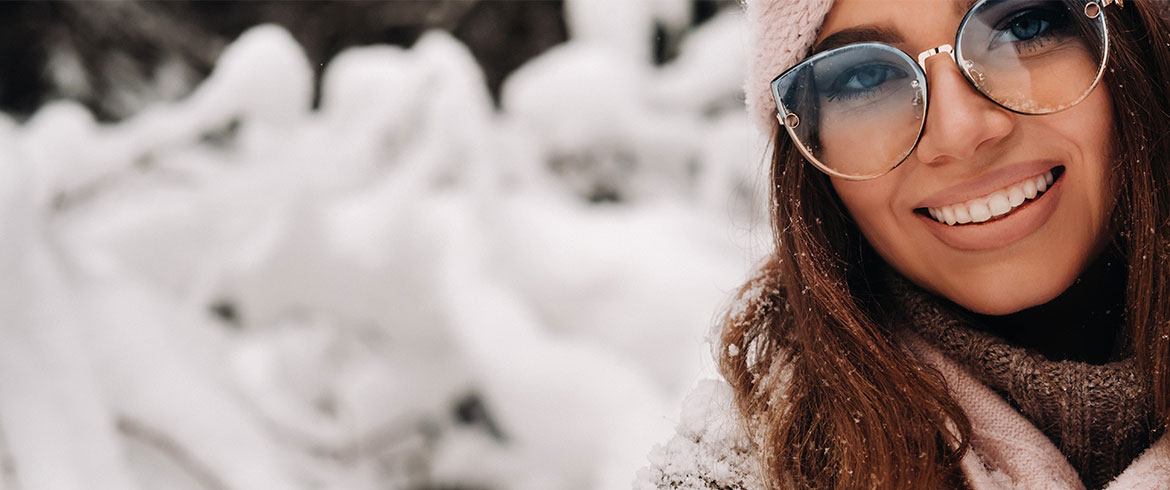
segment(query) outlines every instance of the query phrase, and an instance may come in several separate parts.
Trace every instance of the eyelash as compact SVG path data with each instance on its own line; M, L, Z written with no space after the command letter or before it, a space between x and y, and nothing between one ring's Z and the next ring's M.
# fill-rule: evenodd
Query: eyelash
M1044 30L1031 39L1015 41L999 41L1013 44L1013 48L1020 54L1029 54L1041 49L1050 44L1057 35L1069 26L1069 20L1059 12L1041 9L1029 9L1016 12L1000 24L995 30L1002 35L996 37L988 48L989 51L995 49L999 37L1006 33L1018 22L1022 20L1038 20L1048 24Z
M828 101L853 100L859 100L877 97L882 92L889 81L904 78L904 73L896 68L888 65L869 65L856 68L853 68L838 76L837 80L844 79L846 83L866 70L878 68L882 69L887 76L883 79L881 83L873 87L859 90L845 90L839 87L842 83L835 83L830 87L826 89L826 98Z

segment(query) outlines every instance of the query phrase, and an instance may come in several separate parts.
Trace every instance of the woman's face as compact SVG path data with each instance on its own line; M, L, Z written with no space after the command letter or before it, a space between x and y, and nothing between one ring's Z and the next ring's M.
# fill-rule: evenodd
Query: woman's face
M1106 88L1100 84L1083 102L1065 111L1039 116L1018 115L999 107L972 88L948 56L933 56L925 62L931 104L920 143L906 161L887 175L867 181L831 180L834 188L871 245L899 272L923 287L978 313L1003 315L1048 302L1068 288L1110 240L1108 225L1115 195L1111 174L1112 104ZM923 51L952 42L969 2L936 0L883 2L868 0L836 0L817 41L844 29L865 26L893 31L902 40L891 44L914 56ZM979 223L948 225L931 217L932 211L947 219L946 213L978 221L984 209L996 215L1004 209L987 203L998 200L1001 194L1013 205L1021 193L1037 195L998 217ZM1055 177L1044 193L1033 187L1048 174Z

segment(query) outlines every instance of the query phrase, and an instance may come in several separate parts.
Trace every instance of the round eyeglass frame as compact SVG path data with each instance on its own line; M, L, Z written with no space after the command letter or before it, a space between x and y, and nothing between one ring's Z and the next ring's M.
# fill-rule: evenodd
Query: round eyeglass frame
M956 67L970 86L979 94L999 107L1016 114L1027 115L1043 115L1057 113L1078 105L1096 89L1108 64L1110 49L1109 31L1104 7L1115 4L1122 8L1124 0L1087 0L1084 7L1084 14L1100 23L1103 42L1101 62L1093 81L1080 97L1056 109L1042 112L1025 112L1007 106L983 92L969 70L963 69L963 63L970 61L963 58L960 38L973 14L989 0L980 0L967 11L955 33L954 45L944 44L919 53L917 62L904 51L884 43L872 42L856 43L819 53L786 70L771 81L770 88L778 110L776 117L803 156L819 170L831 176L845 180L858 181L870 180L887 174L901 165L916 149L921 140L929 110L930 95L925 68L925 61L933 55L943 53L949 54ZM916 80L922 80L921 87L923 102L922 117L915 141L898 161L888 168L879 172L860 176L844 174L831 168L817 159L795 133L795 129L800 123L799 115L786 109L779 91L781 80L805 66L848 49L856 49L861 46L876 48L892 52L912 66Z

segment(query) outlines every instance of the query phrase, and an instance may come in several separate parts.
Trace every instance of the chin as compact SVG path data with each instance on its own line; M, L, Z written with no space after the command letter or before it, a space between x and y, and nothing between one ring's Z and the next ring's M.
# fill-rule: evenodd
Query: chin
M1017 275L995 274L985 280L977 279L957 282L936 293L972 312L987 315L1000 316L1014 313L1045 304L1057 298L1075 282L1077 275L1075 271L1053 274L1054 270L1050 268L1047 272Z
M989 293L985 295L973 295L968 298L963 298L959 301L952 300L971 312L987 315L998 316L1007 315L1047 303L1059 295L1054 295L1035 298L1005 297L997 293Z

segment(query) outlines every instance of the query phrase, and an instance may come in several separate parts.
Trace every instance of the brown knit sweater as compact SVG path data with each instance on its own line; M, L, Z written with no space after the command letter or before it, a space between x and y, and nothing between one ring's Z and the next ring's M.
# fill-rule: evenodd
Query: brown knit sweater
M924 339L950 358L967 367L975 377L998 393L1045 434L1060 450L1081 477L1086 487L1091 489L1103 487L1119 474L1156 439L1152 397L1138 377L1134 358L1098 365L1073 361L1052 361L1034 351L1011 344L997 336L975 327L971 317L958 307L937 299L902 279L890 285L897 300L896 313Z

